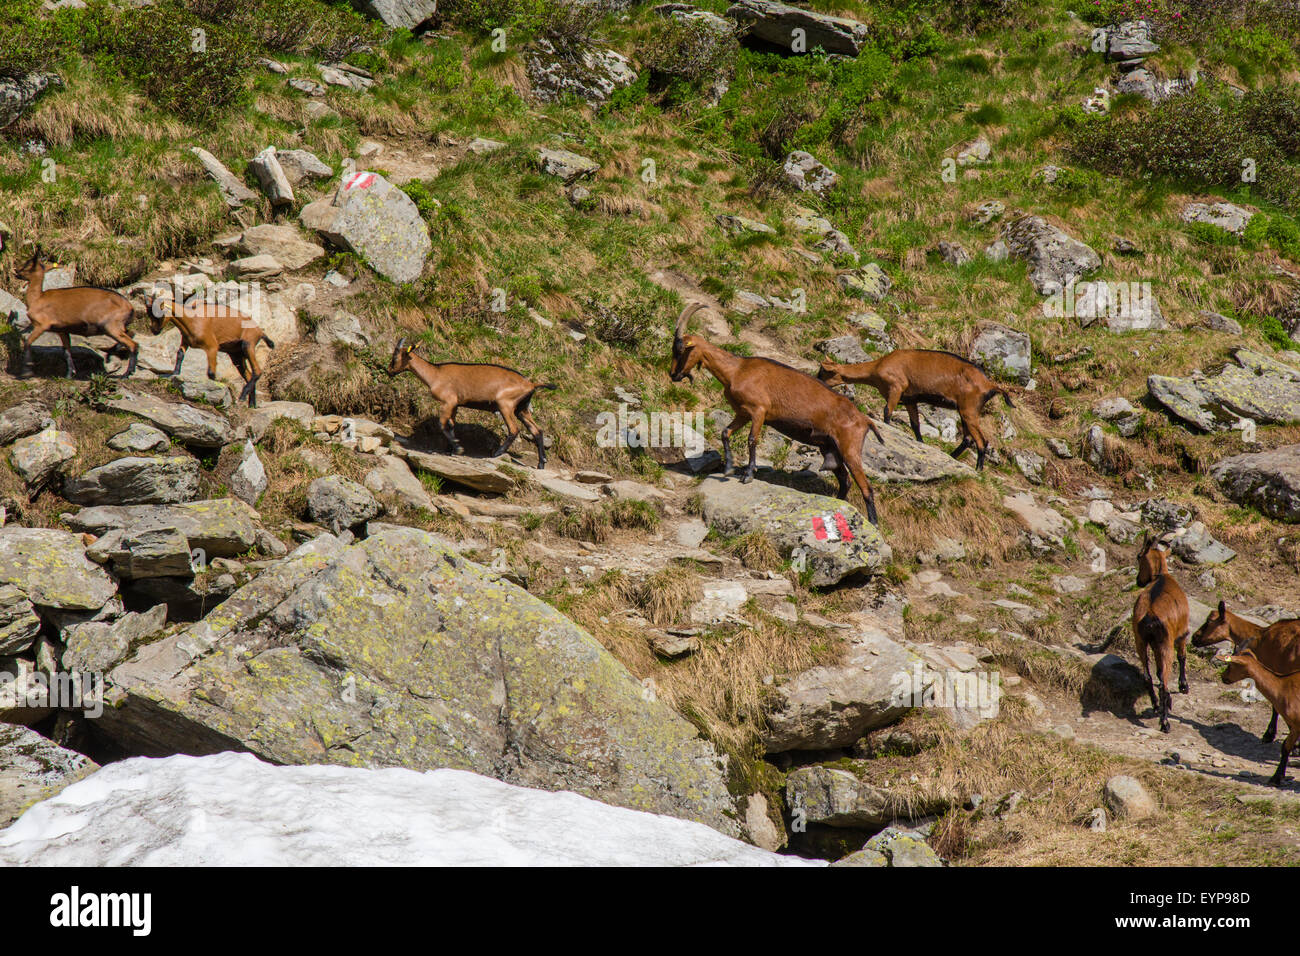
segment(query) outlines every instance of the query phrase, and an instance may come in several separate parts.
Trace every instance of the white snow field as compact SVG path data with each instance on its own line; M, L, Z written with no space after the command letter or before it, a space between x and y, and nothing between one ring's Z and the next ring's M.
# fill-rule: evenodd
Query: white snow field
M335 766L273 766L247 754L228 753L205 757L135 758L111 764L32 808L0 835L0 865L118 866L261 865L294 866L387 865L484 866L789 866L825 864L771 853L730 838L700 823L607 805L573 793L527 789L459 770L358 769Z

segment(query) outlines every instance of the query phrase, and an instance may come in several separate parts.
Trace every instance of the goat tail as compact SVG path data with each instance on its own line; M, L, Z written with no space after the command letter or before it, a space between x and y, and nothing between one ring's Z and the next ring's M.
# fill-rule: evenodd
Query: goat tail
M276 344L264 331L261 336L261 341L265 343L270 349L276 349Z
M1004 388L1000 386L993 386L984 393L981 399L980 408L983 409L985 405L995 397L1000 395L1004 400L1007 406L1013 408L1017 407L1013 401L1009 392Z
M535 383L534 387L534 391L539 390L555 390L559 387L555 384L549 383Z
M884 445L885 443L883 436L874 420L868 416L867 419L868 428L874 435L880 444Z

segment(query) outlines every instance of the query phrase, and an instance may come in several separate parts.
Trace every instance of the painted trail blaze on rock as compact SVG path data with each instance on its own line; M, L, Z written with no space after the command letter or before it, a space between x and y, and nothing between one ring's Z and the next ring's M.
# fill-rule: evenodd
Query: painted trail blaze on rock
M416 204L404 192L376 172L358 171L345 176L331 201L320 200L305 206L299 217L303 225L316 231L333 245L360 256L377 272L394 282L403 283L413 282L421 276L432 246L427 227Z
M700 487L704 521L722 534L732 536L761 531L769 537L782 555L810 573L813 586L831 586L854 574L879 570L893 555L877 529L868 522L856 508L836 498L807 493L757 480L746 485L737 479L710 477Z

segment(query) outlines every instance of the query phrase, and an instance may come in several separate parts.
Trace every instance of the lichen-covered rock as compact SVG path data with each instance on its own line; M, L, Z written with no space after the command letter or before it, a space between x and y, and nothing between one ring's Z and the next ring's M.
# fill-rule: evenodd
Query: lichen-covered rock
M1011 254L1026 261L1029 267L1029 278L1035 289L1042 295L1061 294L1080 278L1101 267L1100 256L1091 248L1041 217L1026 215L1014 219L1004 224L1001 235Z
M0 724L0 829L6 828L32 805L55 795L67 786L98 770L98 765L80 753L60 747L44 736L26 727L13 724Z
M197 496L199 467L198 460L187 456L169 457L124 457L92 469L64 483L63 496L69 501L83 505L119 505L176 503L191 500Z
M41 621L35 612L34 606L24 593L11 584L2 584L0 588L0 657L10 656L27 650L35 640L41 628Z
M0 77L0 130L14 123L47 89L63 86L63 80L58 74L37 72L15 77Z
M173 528L185 535L191 549L200 549L210 558L240 556L257 544L259 530L256 512L243 502L232 498L191 501L172 505L101 506L85 508L74 514L64 514L61 519L74 531L103 535L114 530L128 529L136 532L156 528Z
M375 270L393 282L410 284L420 277L432 248L428 230L417 206L406 193L375 172L361 171L345 175L332 198L311 203L301 211L300 221L337 247L360 256Z
M366 522L382 513L383 508L365 487L340 476L328 476L316 479L309 486L307 498L307 512L310 519L338 533Z
M739 215L720 214L715 217L715 221L724 231L733 236L742 236L746 234L774 235L776 231L765 223Z
M414 529L388 527L350 547L326 534L273 565L194 626L151 643L111 672L102 731L138 754L211 753L242 748L276 764L332 763L353 766L464 769L527 786L576 792L614 804L702 821L730 835L739 833L725 779L725 762L687 723L655 698L591 637L556 610L452 551L437 536Z
M819 161L811 154L805 151L793 151L787 157L783 166L783 172L788 182L796 189L803 192L810 192L823 197L838 181L838 175Z
M981 327L971 345L971 358L988 374L995 377L1010 378L1024 385L1030 381L1032 368L1032 349L1029 335L996 323L987 323Z
M853 574L881 570L891 557L891 550L879 532L853 506L840 499L806 493L756 480L746 484L735 478L713 477L705 479L699 489L704 521L721 534L735 536L755 532L765 533L783 557L804 562L813 586L834 585Z
M605 103L614 92L636 82L638 76L625 56L612 49L595 47L588 44L558 48L548 40L542 38L526 56L526 66L533 93L542 101L557 101L568 95L576 96L590 106L597 107Z
M144 613L129 612L114 621L87 621L69 626L62 635L65 645L61 657L62 666L66 672L77 675L106 674L129 656L133 647L161 632L166 627L168 607L160 603Z
M437 0L351 0L352 4L358 11L381 21L388 26L401 29L414 30L433 18L437 11Z
M28 400L15 404L0 412L0 445L7 445L19 439L29 436L53 425L53 420L47 407L40 402Z
M841 289L848 294L874 302L880 302L887 296L892 286L892 281L879 265L873 262L858 269L837 274L836 280Z
M1300 423L1300 369L1246 348L1233 349L1233 362L1212 376L1196 375L1186 378L1153 375L1148 377L1148 388L1152 396L1174 415L1200 430L1211 431L1241 428L1242 418L1250 418L1259 425Z
M87 556L98 563L109 566L116 576L123 579L139 579L157 577L188 577L193 575L190 546L185 535L173 528L153 528L140 530L118 530L110 531L87 548Z
M1231 203L1219 202L1214 204L1191 203L1184 208L1181 217L1184 222L1208 224L1238 236L1243 235L1255 213L1251 210Z
M864 470L873 481L931 482L948 478L974 475L970 465L953 458L936 444L916 441L913 434L896 421L888 425L877 421L884 443L878 443L872 435L863 443L862 456Z
M120 388L118 396L105 403L111 410L133 414L145 419L184 444L202 448L218 448L234 440L234 433L228 421L220 414L189 405L164 401L151 394L131 392Z
M855 20L819 13L769 0L741 0L726 9L726 15L743 27L747 26L749 36L796 53L811 53L820 46L826 53L856 57L867 39L868 31L865 25Z
M37 529L9 526L0 529L0 584L12 584L38 607L72 610L96 610L102 607L116 594L117 588L110 576L87 558L80 535L53 529Z
M1267 515L1286 522L1300 522L1300 444L1293 444L1261 452L1233 456L1220 461L1211 468L1211 474L1228 496L1237 502L1254 506Z
M107 445L114 450L131 452L136 454L165 451L170 444L167 434L156 428L137 422L109 438Z
M800 767L786 776L787 807L803 809L806 822L836 827L863 828L885 826L895 815L895 803L889 791L865 782L847 771L823 766Z
M35 434L18 440L10 449L10 461L14 469L29 487L38 487L64 468L77 454L77 446L72 436L52 426Z
M943 861L925 841L920 834L895 827L887 827L868 841L864 847L864 851L874 851L883 855L891 867L943 867Z

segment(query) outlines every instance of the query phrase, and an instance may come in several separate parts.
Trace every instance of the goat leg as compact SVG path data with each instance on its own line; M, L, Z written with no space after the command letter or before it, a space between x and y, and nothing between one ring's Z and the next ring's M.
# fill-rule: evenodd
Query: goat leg
M494 458L503 456L508 450L518 435L518 431L513 432L508 432L506 437L501 443L492 456Z
M1179 675L1179 692L1185 694L1189 693L1189 685L1186 675L1186 652L1184 647L1180 647L1178 651Z
M1277 729L1279 716L1278 711L1274 707L1270 722L1266 730L1261 739L1265 743L1272 743L1276 738Z
M241 391L239 398L241 400L247 399L250 408L256 408L256 386L257 382L260 377L260 373L252 376Z
M175 365L171 376L176 377L180 376L183 362L186 350L183 345L177 350Z
M1279 764L1275 773L1268 783L1273 786L1280 788L1285 786L1286 771L1290 755L1293 751L1298 737L1300 737L1300 732L1292 730L1281 746L1281 755Z
M131 351L127 367L123 375L124 378L129 378L136 371L138 360L138 346Z
M533 437L538 456L538 469L543 470L546 466L546 456L544 436L539 429Z
M65 358L67 373L67 378L71 379L75 378L75 366L71 349L70 347L65 347L63 353Z

